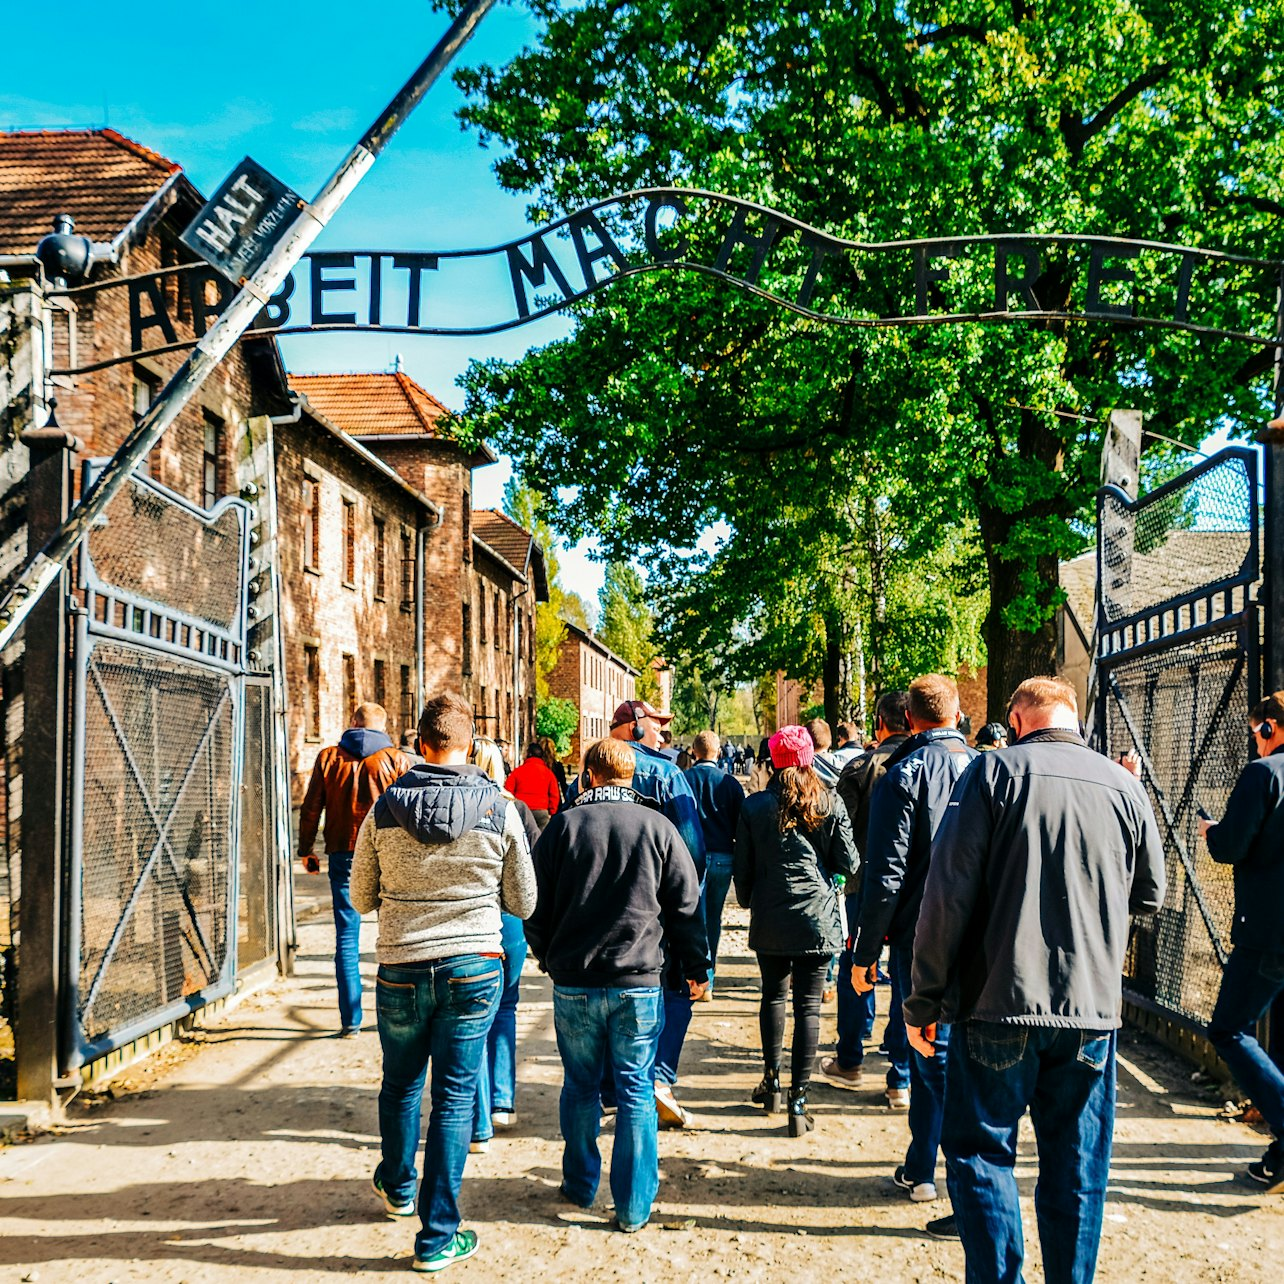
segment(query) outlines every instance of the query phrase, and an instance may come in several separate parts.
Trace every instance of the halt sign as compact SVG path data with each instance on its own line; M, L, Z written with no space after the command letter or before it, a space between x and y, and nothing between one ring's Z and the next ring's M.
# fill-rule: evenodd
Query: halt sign
M247 156L236 167L180 236L183 243L236 282L253 275L276 243L285 233L301 203L301 197Z

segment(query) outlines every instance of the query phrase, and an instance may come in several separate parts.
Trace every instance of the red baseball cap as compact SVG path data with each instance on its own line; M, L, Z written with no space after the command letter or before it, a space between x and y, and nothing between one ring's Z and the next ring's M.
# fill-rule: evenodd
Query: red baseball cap
M778 769L793 767L807 768L812 765L815 754L815 744L807 730L799 725L786 725L769 739L769 749L773 765Z
M639 721L644 718L650 718L664 725L672 720L672 715L662 713L643 700L624 701L616 708L610 725L612 729L627 723Z

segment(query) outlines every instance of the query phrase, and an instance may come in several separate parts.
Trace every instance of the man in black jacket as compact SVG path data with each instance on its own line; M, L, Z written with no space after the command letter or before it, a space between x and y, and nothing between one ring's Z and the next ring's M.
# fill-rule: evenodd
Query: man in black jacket
M913 735L887 759L886 775L873 790L866 841L859 924L853 951L852 984L858 994L869 992L876 979L877 962L885 938L889 943L893 981L902 995L910 994L913 947L923 889L932 855L932 839L944 815L955 781L975 755L959 728L961 714L957 686L947 677L933 674L918 678L910 685L908 719ZM896 1168L892 1179L917 1202L937 1199L935 1176L945 1092L947 1039L941 1040L934 1058L911 1053L909 1123L911 1138L904 1164Z
M863 864L845 888L846 944L839 958L837 997L837 1043L834 1056L821 1059L820 1071L829 1081L850 1088L858 1088L862 1078L865 1039L871 1035L876 1018L874 988L859 996L851 986L852 948L857 930L864 870ZM847 809L857 851L863 855L867 845L870 801L875 786L883 778L892 755L909 739L909 692L896 690L883 693L875 706L875 747L848 762L838 778L837 793ZM901 1005L904 998L893 982L884 1042L889 1062L885 1095L890 1109L908 1109L910 1092L909 1048L905 1038Z
M1076 693L1059 679L1037 678L1021 683L1008 706L1015 741L1009 749L980 756L960 778L934 842L914 944L913 989L904 1009L911 1046L928 1057L940 1047L943 1022L952 1022L942 1148L969 1282L1020 1280L1024 1242L1014 1169L1019 1122L1029 1107L1040 1156L1035 1199L1046 1279L1086 1284L1093 1278L1103 1216L1114 1120L1116 1032L1121 1023L1121 975L1131 916L1157 912L1165 885L1162 848L1148 798L1132 773L1089 749L1079 734Z
M636 753L628 742L608 738L593 745L584 759L587 788L549 822L533 854L539 895L535 911L525 924L533 955L554 980L554 1026L565 1073L559 1115L564 1144L562 1193L573 1203L590 1208L600 1180L601 1162L597 1144L603 1071L610 1058L618 1107L610 1180L618 1228L631 1233L646 1225L658 1187L657 1116L653 1084L654 1063L664 1015L660 986L665 938L694 999L706 988L709 965L696 865L677 828L632 787Z
M1272 1131L1274 1140L1260 1161L1248 1166L1248 1176L1272 1193L1284 1191L1284 1074L1256 1039L1256 1024L1284 991L1284 691L1278 691L1252 708L1249 723L1260 757L1246 765L1230 796L1224 817L1217 823L1200 819L1200 829L1214 861L1234 866L1235 912L1231 935L1233 947L1208 1030L1209 1037Z

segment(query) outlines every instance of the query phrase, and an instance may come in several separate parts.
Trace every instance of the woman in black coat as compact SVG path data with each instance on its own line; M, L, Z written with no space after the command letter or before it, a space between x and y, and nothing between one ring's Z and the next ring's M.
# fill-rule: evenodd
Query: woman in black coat
M765 1075L752 1097L770 1113L782 1107L780 1068L785 1026L785 999L792 980L794 1023L788 1108L790 1136L800 1136L815 1126L806 1109L806 1097L818 1044L821 1000L829 959L843 947L838 880L852 877L858 861L846 808L835 802L813 769L814 745L804 727L786 726L770 739L769 751L776 772L766 789L747 797L740 812L734 854L734 880L738 904L750 910L749 947L756 953L762 980L760 1023Z

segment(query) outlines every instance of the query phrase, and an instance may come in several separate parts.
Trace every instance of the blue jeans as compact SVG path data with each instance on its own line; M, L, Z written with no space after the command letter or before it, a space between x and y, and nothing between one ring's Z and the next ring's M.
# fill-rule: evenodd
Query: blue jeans
M837 1033L836 1057L840 1068L851 1069L862 1066L864 1058L864 1041L871 1036L876 1017L875 991L871 990L866 995L858 995L849 983L853 962L850 944L854 937L859 916L859 896L844 896L847 925L847 944L838 957L836 982L837 998Z
M721 932L722 916L733 873L733 856L729 853L708 851L706 855L706 875L702 899L711 964L710 977L711 985L714 978Z
M473 1140L484 1140L493 1137L492 1112L513 1112L515 1104L516 1072L516 1010L518 1005L520 977L528 949L521 919L503 912L501 916L501 941L503 952L503 984L497 1012L488 1037L485 1057L479 1074L473 1135Z
M628 1228L647 1222L658 1188L657 1116L653 1088L653 1069L664 1012L659 988L566 988L554 986L554 1018L557 1043L565 1071L559 1111L564 1146L563 1185L570 1198L585 1207L592 1206L600 1180L601 1160L597 1142L601 1107L600 1087L609 1052L618 1107L609 1181L618 1220Z
M418 1208L422 1226L415 1243L416 1255L427 1256L449 1245L461 1222L457 1202L471 1136L478 1075L503 983L502 960L473 954L402 966L380 965L376 988L378 1030L383 1054L383 1075L378 1104L382 1157L377 1173L389 1198L406 1201L414 1195L422 1099L428 1062L432 1062L430 1115L424 1151L424 1178L419 1190Z
M345 1029L360 1026L362 1019L362 985L359 966L360 958L359 938L360 918L350 899L349 888L353 852L336 852L328 854L327 863L336 931L335 969L341 1025Z
M888 1089L908 1089L911 1083L910 1064L911 1051L907 1039L902 1005L905 996L894 968L889 973L889 1011L883 1039L883 1044L887 1051L889 1064L886 1080Z
M1240 1087L1248 1094L1277 1140L1284 1138L1284 1074L1256 1038L1256 1024L1271 1008L1274 1001L1284 990L1284 953L1267 952L1236 945L1226 965L1217 1001L1208 1028L1208 1037L1231 1071Z
M910 1100L908 1118L911 1140L905 1156L906 1177L915 1184L934 1182L945 1103L950 1027L938 1023L935 1056L926 1058L912 1049L909 1056ZM912 950L905 946L893 946L890 955L893 981L903 995L912 993Z
M955 1027L942 1140L950 1193L966 1258L966 1284L1021 1281L1024 1247L1017 1186L1014 1174L1019 1123L1029 1106L1039 1155L1039 1174L1034 1199L1047 1284L1090 1284L1095 1272L1108 1181L1115 1110L1116 1033L970 1022Z

